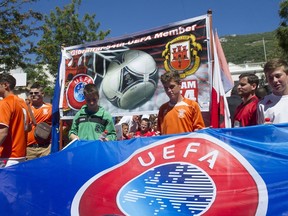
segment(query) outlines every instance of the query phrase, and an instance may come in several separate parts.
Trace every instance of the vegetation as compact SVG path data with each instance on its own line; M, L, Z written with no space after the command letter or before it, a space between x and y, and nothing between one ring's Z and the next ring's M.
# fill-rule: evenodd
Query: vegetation
M275 31L269 32L259 34L239 35L233 35L221 37L221 42L227 61L236 64L242 64L248 62L264 62L269 59L282 56L282 51L278 44Z
M272 58L279 57L283 58L288 59L288 0L284 0L280 3L279 16L282 20L281 24L275 31L258 34L242 35L233 35L222 37L222 46L226 56L228 62L231 62L235 64L241 64L247 62L263 62ZM266 50L266 56L264 55Z
M55 78L58 71L59 62L61 54L61 46L69 46L97 40L103 40L111 31L99 31L100 23L95 21L96 15L84 14L84 17L79 17L78 11L81 4L81 0L71 0L71 3L67 5L62 9L58 7L48 15L44 15L32 10L25 10L25 5L28 9L30 4L37 2L37 0L5 0L0 3L0 51L1 63L0 72L7 72L20 66L27 73L27 77L30 83L37 81L46 86L45 92L51 95L53 94L53 83L50 82L45 71L49 71ZM37 43L34 38L41 35L41 40Z
M285 57L288 58L288 0L284 0L286 1L282 1L280 5L279 15L282 20L282 21L279 27L276 32L276 36L278 40L279 45L281 48Z
M43 26L43 34L42 39L38 42L37 55L37 59L40 63L48 65L48 69L55 77L58 71L59 61L61 54L61 46L70 46L78 44L82 44L86 42L98 40L103 40L111 31L100 31L98 34L97 32L101 23L95 21L96 14L92 14L94 15L85 14L81 21L78 12L77 12L81 4L81 0L72 0L71 4L66 5L63 10L56 6L55 12L53 11L48 15L46 15L44 19L45 23Z
M0 53L1 63L0 72L8 72L12 69L14 69L19 66L20 67L25 68L27 64L30 61L29 56L34 50L33 37L37 36L40 30L40 26L38 21L42 20L42 16L40 13L30 10L21 10L24 5L38 1L36 0L4 0L0 2Z

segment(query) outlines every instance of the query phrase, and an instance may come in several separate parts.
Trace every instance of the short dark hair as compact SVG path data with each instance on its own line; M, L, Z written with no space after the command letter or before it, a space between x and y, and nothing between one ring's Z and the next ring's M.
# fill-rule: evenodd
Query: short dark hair
M43 85L42 85L38 82L36 82L32 84L30 88L31 89L36 88L41 90L41 92L44 88Z
M97 87L96 84L93 84L89 83L91 84L86 84L84 88L84 96L88 95L92 95L93 94L97 96L99 99L99 92Z
M257 89L259 84L259 80L258 76L253 73L242 73L239 77L239 79L246 77L247 77L247 80L249 84L254 84L255 82L256 86L256 90Z
M125 122L124 121L121 125L122 127L125 126L129 127L129 124Z
M257 89L255 93L258 98L261 99L265 97L268 93L266 89L267 88L261 87Z
M6 73L2 73L1 75L0 73L0 83L2 83L7 82L9 85L10 90L13 90L15 88L16 84L16 79L10 74Z
M274 58L276 59L272 59L267 62L265 63L267 64L265 64L263 69L265 74L267 73L271 73L277 69L278 68L283 67L283 71L288 75L288 65L287 61L283 60L284 59Z
M162 84L167 83L172 81L172 80L179 84L181 84L181 80L180 76L178 72L169 72L171 71L167 72L161 75L160 79L161 79Z

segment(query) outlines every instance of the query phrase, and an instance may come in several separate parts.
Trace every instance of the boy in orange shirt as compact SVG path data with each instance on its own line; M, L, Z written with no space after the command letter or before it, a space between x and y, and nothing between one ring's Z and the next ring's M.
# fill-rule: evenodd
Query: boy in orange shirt
M165 72L161 77L161 81L164 87L165 92L169 98L169 101L163 104L160 108L158 114L158 129L162 135L165 134L175 134L187 132L192 132L196 130L201 129L205 127L201 111L199 106L197 102L184 97L181 94L181 80L178 72Z
M25 161L26 152L27 136L27 132L25 132L25 125L24 114L21 106L18 97L12 92L16 84L16 80L13 76L9 74L4 73L0 75L0 97L4 98L0 102L0 157L0 162L2 167L6 167L12 165Z

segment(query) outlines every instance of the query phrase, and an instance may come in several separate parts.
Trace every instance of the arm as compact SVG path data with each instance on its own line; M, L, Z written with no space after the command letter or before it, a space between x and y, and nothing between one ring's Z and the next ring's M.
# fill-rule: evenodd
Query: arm
M72 133L71 133L69 137L70 140L78 139L79 141L79 137L76 135Z
M111 116L110 116L106 119L108 122L108 123L105 128L106 131L107 129L108 133L106 138L108 141L112 141L117 140L116 131L115 126L113 120Z
M263 105L260 103L258 103L257 108L257 124L263 124L265 122L264 119L264 105Z
M8 135L9 131L9 127L10 121L12 115L12 111L9 106L4 100L0 100L0 115L1 119L0 130L0 146L2 145Z
M69 139L71 140L75 139L79 139L78 134L78 125L77 123L78 115L76 114L73 119L71 127L68 134Z
M8 134L8 127L4 125L0 125L0 147L6 138Z
M197 130L205 128L205 126L201 111L199 106L198 103L195 102L194 111L195 111L192 122L193 126L193 131L197 131Z

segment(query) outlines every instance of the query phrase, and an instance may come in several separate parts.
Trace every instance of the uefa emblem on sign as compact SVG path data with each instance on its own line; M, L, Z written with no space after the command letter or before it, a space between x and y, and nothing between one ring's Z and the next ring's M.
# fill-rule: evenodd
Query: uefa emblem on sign
M168 216L173 215L265 215L268 204L268 197L266 185L262 178L246 159L229 145L209 135L197 133L192 133L187 135L169 138L157 142L138 150L125 161L96 175L86 182L78 191L73 200L71 211L71 215L127 215L131 216L144 215Z
M88 75L84 74L80 74L73 77L73 78L70 82L67 88L66 95L67 101L70 107L75 110L79 110L85 103L84 92L83 93L85 85L89 83L94 83L93 78Z

